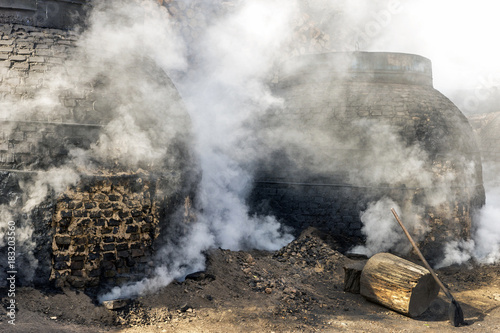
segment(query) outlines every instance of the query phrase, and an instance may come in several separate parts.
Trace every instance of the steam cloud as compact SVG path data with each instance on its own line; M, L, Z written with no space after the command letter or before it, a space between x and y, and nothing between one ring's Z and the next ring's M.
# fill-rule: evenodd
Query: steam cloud
M195 135L195 147L202 172L202 176L195 204L198 209L196 221L178 227L182 230L181 236L167 237L165 246L157 253L158 262L152 277L133 284L115 288L110 293L100 296L101 300L131 296L163 287L175 279L181 278L190 272L204 269L204 251L215 246L234 250L254 248L275 250L290 242L292 238L273 217L250 217L245 200L251 185L253 164L257 153L255 144L252 140L253 129L250 124L266 109L281 102L272 96L264 82L288 37L291 17L296 8L294 2L272 1L252 1L237 7L230 14L215 21L207 27L203 35L189 45L190 56L195 57L195 68L189 68L177 77L177 86L185 102L192 121ZM169 24L168 19L161 24Z
M54 72L48 86L33 99L21 102L4 100L1 105L2 118L20 119L34 112L51 117L60 110L59 92L99 82L110 105L95 105L96 112L112 108L106 116L110 119L98 143L87 150L74 150L69 154L72 158L65 166L45 172L31 185L25 184L29 196L24 209L28 211L44 200L51 190L59 191L78 181L77 170L91 167L94 162L114 163L132 168L158 165L170 154L169 145L188 122L178 113L177 96L166 94L161 77L144 68L147 62L171 75L187 107L195 135L195 147L203 174L197 196L198 218L194 223L179 226L182 230L180 239L167 239L166 245L158 252L158 264L152 277L131 285L113 289L109 294L102 295L101 300L124 297L158 289L190 272L202 269L204 265L203 251L215 246L233 249L258 248L273 250L285 245L292 239L273 217L250 217L244 200L250 188L255 158L260 152L256 147L254 121L268 109L281 107L282 101L274 97L265 83L272 79L274 64L293 54L313 52L305 47L289 48L297 22L305 19L299 12L305 8L317 23L316 27L330 35L325 49L336 51L394 51L421 54L433 59L437 88L452 93L455 88L451 83L473 81L470 77L481 78L492 63L466 77L456 75L473 48L461 48L464 54L457 63L437 51L443 48L430 36L442 23L434 1L340 1L312 0L305 5L299 1L271 0L255 0L240 4L222 18L209 17L202 35L187 44L182 32L182 21L175 24L164 7L159 7L156 1L111 1L97 2L90 16L89 27L81 36L77 53L62 72ZM497 204L500 192L497 187L487 187L487 205L481 212L473 242L456 242L448 245L446 258L442 265L465 261L472 257L486 263L498 262L500 258L500 232L497 221L500 214ZM392 248L404 251L405 247L390 214L390 208L406 209L405 221L419 235L425 234L427 226L419 224L419 208L397 207L388 197L371 204L361 216L367 234L374 236L355 251L371 254ZM402 182L410 179L419 186L425 186L435 181L419 167L429 159L417 146L406 147L396 143L402 141L387 128L380 130L365 126L373 131L374 147L395 147L386 155L388 163L375 170L376 182L386 182L388 177ZM429 28L422 31L422 24L414 24L415 13L435 13ZM30 228L21 230L20 237L29 254L33 246ZM2 221L7 221L12 214L14 204L1 206ZM427 196L434 206L447 198L445 192ZM408 164L391 163L390 156L405 156ZM360 174L351 178L374 181L373 174ZM370 158L385 153L381 151L365 158L369 164ZM446 2L455 8L463 4ZM170 159L170 167L179 161ZM451 34L440 39L439 43L449 38ZM36 259L30 258L35 268ZM0 237L6 231L0 228Z

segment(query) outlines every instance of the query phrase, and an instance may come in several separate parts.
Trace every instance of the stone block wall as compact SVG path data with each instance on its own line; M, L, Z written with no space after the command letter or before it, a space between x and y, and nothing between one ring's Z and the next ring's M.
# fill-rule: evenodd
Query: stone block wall
M309 226L315 226L341 239L352 238L351 246L363 238L363 225L360 215L369 205L385 197L390 198L401 207L422 207L421 219L432 229L427 235L424 252L428 250L435 254L442 253L438 246L452 239L469 238L473 214L485 201L479 148L468 120L452 102L432 87L430 63L424 61L425 66L416 66L413 72L407 72L406 58L417 56L382 53L335 53L303 57L304 65L282 76L275 87L275 94L283 98L285 107L268 110L260 125L260 137L265 155L261 156L255 184L250 201L256 212L273 214L298 232ZM419 175L405 176L403 166L413 156L421 163ZM440 193L443 203L436 207L425 198L427 193ZM380 65L386 65L391 75L390 83L377 77ZM340 71L336 67L339 63L347 66L348 70ZM425 74L426 78L409 81L408 76L420 77ZM408 150L418 145L418 152ZM374 58L374 64L364 58ZM400 60L400 67L394 65Z
M142 278L150 269L148 264L152 259L152 245L159 232L159 203L156 198L156 182L147 175L133 175L131 176L115 176L87 179L74 188L67 191L58 199L52 222L53 235L52 242L53 257L51 279L61 286L67 284L78 288L99 286L101 283L120 284L135 278Z
M77 35L75 32L56 29L45 29L23 25L11 24L0 24L0 70L1 78L0 93L4 96L8 94L12 96L23 97L28 97L37 91L36 88L42 87L48 71L57 66L61 66L71 53L70 51L77 40Z
M84 0L0 0L0 23L16 23L28 25L66 29L82 22L85 15L85 4L90 1Z
M140 279L149 273L155 239L162 228L161 223L169 224L169 216L183 203L171 201L190 192L191 178L187 174L195 169L187 144L184 140L190 131L190 121L174 85L166 74L150 62L130 68L129 75L156 81L164 99L159 106L170 110L171 114L163 119L143 119L148 131L155 130L174 118L183 135L177 135L168 148L161 142L156 143L170 153L165 164L156 163L154 171L147 163L137 166L156 174L140 174L114 162L92 160L92 171L85 170L83 165L66 164L73 149L88 149L97 142L119 101L124 96L116 96L113 88L106 86L106 82L91 82L94 78L82 79L69 70L79 36L71 31L8 23L2 24L0 19L0 131L0 208L2 213L6 212L26 234L26 242L19 245L19 261L27 273L19 276L21 285L45 285L51 281L59 285L68 285L79 288L94 287L103 284L116 285L131 279ZM31 190L41 172L60 166L72 167L82 180L59 197L50 192L43 202L28 212L23 211ZM0 263L0 279L5 271L4 263ZM60 77L65 84L63 89L58 85ZM86 62L79 62L80 66L86 66ZM138 101L136 107L144 106Z
M101 130L101 125L79 124L69 124L48 122L26 121L0 121L0 167L7 169L43 169L62 165L66 162L69 150L73 148L77 148L88 149L92 143L96 141Z

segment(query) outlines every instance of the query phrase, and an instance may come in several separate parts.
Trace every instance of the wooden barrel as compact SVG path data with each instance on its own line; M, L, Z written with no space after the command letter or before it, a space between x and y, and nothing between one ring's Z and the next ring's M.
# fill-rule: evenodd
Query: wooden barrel
M387 253L378 253L368 260L361 274L360 283L360 294L369 300L380 304L410 317L417 317L426 311L432 301L437 297L440 288L427 269L421 266L391 254Z

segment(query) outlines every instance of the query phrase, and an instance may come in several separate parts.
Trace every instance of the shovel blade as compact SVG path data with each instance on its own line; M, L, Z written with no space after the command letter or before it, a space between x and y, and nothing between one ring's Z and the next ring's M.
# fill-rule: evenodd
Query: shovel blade
M450 304L449 311L449 319L452 325L456 327L460 326L461 325L465 325L466 323L464 319L463 311L462 310L459 304L453 299Z

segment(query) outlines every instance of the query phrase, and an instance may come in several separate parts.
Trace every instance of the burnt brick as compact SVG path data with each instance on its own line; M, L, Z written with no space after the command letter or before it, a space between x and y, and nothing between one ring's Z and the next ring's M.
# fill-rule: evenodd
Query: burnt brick
M85 280L81 279L74 279L70 281L70 283L73 287L78 288L84 288L85 286ZM71 275L81 277L81 271L80 274L77 275L76 273Z
M68 204L68 208L72 210L78 209L82 207L83 205L83 203L79 201L70 201Z
M137 208L141 206L139 202L135 200L129 200L131 201L127 201L127 206L132 209L135 208Z
M80 270L84 268L84 262L82 261L72 261L70 267L73 270Z
M125 224L128 224L126 225L134 223L134 219L130 217L125 219Z
M121 243L116 245L116 249L120 251L124 250L128 250L129 247L128 243Z
M146 233L151 231L152 229L153 231L153 226L150 224L146 224L141 227L141 232Z
M107 200L107 196L106 195L101 193L98 193L94 195L93 199L96 201L102 202Z
M103 259L106 261L111 261L116 260L116 254L113 252L107 252L103 254Z
M124 219L129 217L130 215L131 214L127 211L119 211L118 214L121 219Z
M112 229L108 228L102 228L101 230L101 234L110 234L112 231ZM108 238L107 236L106 238Z
M102 244L102 250L105 251L114 251L115 249L115 244L111 243L112 244Z
M95 226L105 226L106 222L106 219L97 219L94 223Z
M77 210L73 211L73 216L76 217L87 217L88 214L87 211L83 210Z
M129 274L130 272L130 271L129 267L125 266L118 268L117 270L119 274Z
M113 232L113 234L116 234L114 235L118 234L119 230L119 227L114 227Z
M130 254L129 251L123 250L125 251L119 251L118 254L119 257L125 258L129 257Z
M108 226L119 226L121 225L121 221L119 220L114 219L110 219L108 222Z
M89 211L89 217L94 218L100 218L102 216L101 211L97 210L95 211Z
M142 211L137 209L133 209L131 212L131 214L133 217L137 217L142 216Z
M54 262L65 262L69 261L69 255L58 255L54 257Z
M99 204L99 208L102 209L108 209L112 207L112 203L110 202L103 202Z
M69 218L63 218L59 221L59 225L64 228L67 228L71 223L71 219Z
M98 287L100 283L100 281L99 277L91 277L93 278L88 278L86 281L86 285L89 287Z
M139 229L138 226L133 225L129 225L126 230L126 233L137 233Z
M131 234L130 236L130 240L133 241L139 241L140 239L140 234L134 233L136 234Z
M111 194L109 195L108 196L109 200L111 201L115 201L115 202L120 200L122 198L118 195Z
M71 231L71 235L74 236L79 236L84 235L84 231L82 227L80 226L77 227Z
M73 242L77 245L81 245L86 244L88 240L87 237L83 237L79 238L74 238Z
M104 276L107 278L111 278L116 276L117 272L113 270L107 270L104 272Z
M56 236L55 239L56 244L59 245L69 245L71 242L71 237L67 236Z
M86 202L85 205L85 209L89 209L87 210L93 209L97 207L97 204L94 202Z
M124 266L125 264L125 260L120 258L116 260L115 263L116 268L119 268Z
M82 221L81 219L80 225L87 227L88 226L91 224L91 220L89 219L83 219Z
M61 217L64 218L69 218L73 216L73 212L70 210L65 210L61 211Z
M88 260L92 261L98 259L99 259L100 255L98 252L92 252L88 254Z
M131 252L132 257L139 257L144 255L144 251L141 249L132 249Z
M111 243L115 241L115 237L111 236L106 236L108 237L104 237L103 242L106 243Z
M144 220L144 217L142 216L138 216L140 217L134 217L134 221L138 224L142 224Z
M72 276L76 276L81 277L83 276L83 272L80 270L72 270L71 273ZM73 282L72 285L74 286ZM80 286L82 287L85 285Z
M68 267L69 267L67 262L55 262L53 266L54 269L57 270L61 270L68 269Z
M86 249L85 245L81 245L77 246L74 250L74 252L81 253L81 252L85 252L85 247Z
M95 269L90 271L89 270L88 275L90 277L99 277L101 273L99 269Z
M76 256L72 256L72 261L83 261L87 258L86 257L85 255L78 255Z
M133 258L132 260L132 256L131 258L130 256L126 258L126 263L128 267L132 267L135 266L136 262Z
M109 218L113 216L113 211L111 210L103 210L105 211L101 211L102 215L105 217Z
M115 267L113 262L111 261L103 261L102 264L103 269L108 270L114 269L114 267Z

